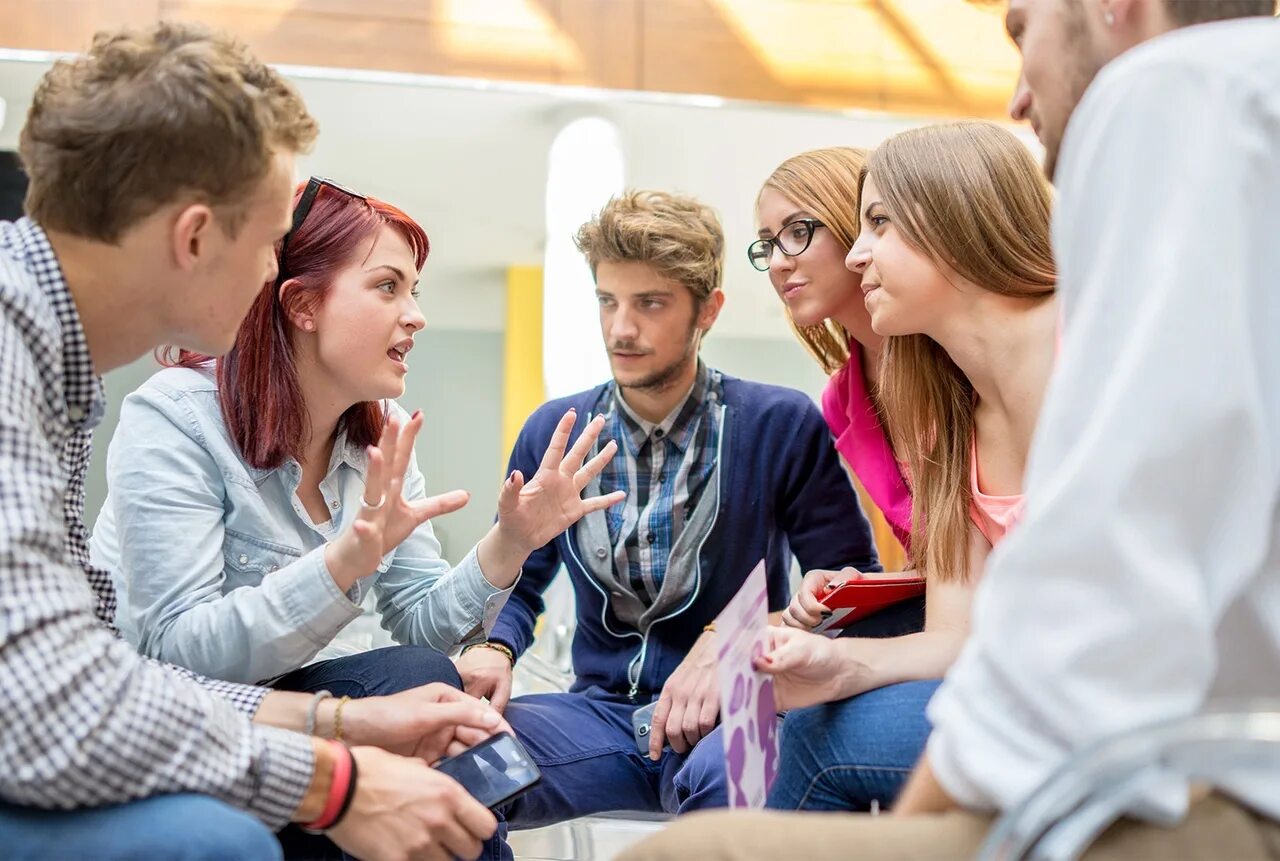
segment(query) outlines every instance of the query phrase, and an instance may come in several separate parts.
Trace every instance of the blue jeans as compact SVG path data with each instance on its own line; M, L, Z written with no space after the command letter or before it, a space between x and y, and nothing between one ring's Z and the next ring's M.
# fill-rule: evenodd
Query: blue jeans
M637 749L630 717L639 704L622 695L591 688L578 693L530 695L513 699L505 710L507 719L543 773L542 783L502 811L511 828L533 828L600 812L626 810L679 814L728 805L727 781L721 728L717 727L685 756L667 750L656 764ZM917 599L896 605L850 626L845 634L867 637L892 637L921 630L923 623L923 599ZM494 854L483 857L496 859L511 856Z
M423 646L392 646L345 657L319 662L288 673L271 683L271 687L280 690L312 693L326 689L337 697L346 696L357 698L392 694L433 682L442 682L461 690L462 684L455 665L447 656L431 648Z
M785 717L781 728L779 772L766 805L777 810L868 810L873 799L885 806L897 796L908 773L922 753L929 729L924 720L924 707L938 682L924 682L886 688L840 702L794 710ZM840 637L889 638L921 631L924 624L924 596L896 604L845 628Z
M205 795L164 795L112 807L66 811L39 810L0 804L0 855L12 861L49 861L53 859L105 861L148 861L161 858L176 861L225 861L229 859L281 859L281 848L272 832L253 816Z
M839 701L789 711L782 724L779 774L769 794L767 806L774 809L821 811L846 810L867 811L874 800L886 808L893 803L922 753L930 731L924 708L941 681L931 680L890 685Z
M454 664L447 656L427 646L392 646L350 656L319 662L294 671L276 680L271 686L277 689L310 693L326 689L336 696L363 697L389 695L433 682L443 682L461 690L462 684ZM292 861L326 861L348 857L325 836L308 834L289 825L278 836L286 857Z
M502 836L509 826L517 829L538 827L600 812L625 810L682 813L697 809L727 806L723 748L718 727L684 756L667 749L659 762L653 762L637 748L630 718L635 709L646 702L632 702L628 697L593 687L580 692L529 695L515 698L508 704L504 715L542 773L542 782L499 812ZM485 859L510 859L512 855L506 845L486 847Z
M505 808L505 818L512 828L540 827L584 815L619 810L677 813L727 805L722 742L716 729L684 756L668 749L657 763L638 750L630 717L640 703L595 687L576 693L537 694L514 698L504 714L540 769L543 782Z

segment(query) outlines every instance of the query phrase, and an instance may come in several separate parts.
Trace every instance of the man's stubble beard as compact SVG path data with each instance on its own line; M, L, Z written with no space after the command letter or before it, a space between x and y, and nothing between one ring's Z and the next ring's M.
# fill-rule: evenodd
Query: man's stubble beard
M626 383L614 377L619 388L658 393L664 391L680 378L685 369L692 363L697 361L702 334L697 329L696 324L690 326L687 341L687 349L681 357L670 365L652 373L633 383Z

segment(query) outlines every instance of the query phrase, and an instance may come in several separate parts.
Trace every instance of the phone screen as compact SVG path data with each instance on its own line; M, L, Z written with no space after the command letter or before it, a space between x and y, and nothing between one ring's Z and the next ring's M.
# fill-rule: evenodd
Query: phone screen
M540 772L518 740L509 733L501 733L452 757L440 761L435 768L456 780L483 805L492 809L512 800L537 783L541 778Z

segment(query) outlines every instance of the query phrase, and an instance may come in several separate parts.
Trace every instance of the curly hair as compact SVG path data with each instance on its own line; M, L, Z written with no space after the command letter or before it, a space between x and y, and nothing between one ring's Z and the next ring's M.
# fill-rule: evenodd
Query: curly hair
M686 286L700 303L722 286L725 241L720 220L713 209L690 197L655 191L631 190L611 199L595 217L580 228L575 238L576 245L585 256L594 277L599 262L640 262L648 264L661 274Z

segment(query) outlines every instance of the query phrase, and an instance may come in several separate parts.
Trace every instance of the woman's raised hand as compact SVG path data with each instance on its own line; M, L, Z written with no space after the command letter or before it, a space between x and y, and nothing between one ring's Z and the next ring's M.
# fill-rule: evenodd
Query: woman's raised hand
M466 491L456 490L414 501L406 500L403 495L403 481L412 454L414 440L423 423L422 413L418 410L403 426L395 415L389 416L377 446L369 447L365 491L357 518L341 535L325 548L325 561L336 583L345 591L358 579L373 573L384 556L393 550L419 526L431 518L450 513L466 505L470 497Z

